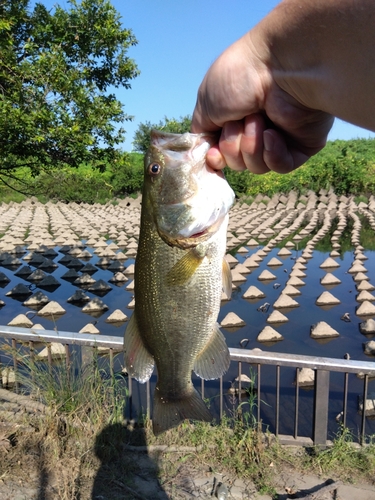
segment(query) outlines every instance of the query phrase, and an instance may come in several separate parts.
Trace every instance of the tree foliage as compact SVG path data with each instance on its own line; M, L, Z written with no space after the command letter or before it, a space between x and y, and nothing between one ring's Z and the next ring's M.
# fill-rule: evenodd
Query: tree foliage
M107 164L105 169L101 171L90 164L83 163L75 169L68 166L51 167L42 171L37 176L32 176L28 168L22 167L18 169L28 187L30 192L38 196L40 200L44 202L49 200L82 203L105 203L119 197L128 196L141 191L143 183L143 156L138 153L119 152L116 158ZM0 200L9 199L20 202L19 193L0 183Z
M155 129L172 133L181 134L190 131L191 123L191 115L187 115L178 119L174 118L170 119L164 116L164 120L160 120L158 124L153 124L148 121L139 124L138 128L134 134L133 143L134 150L144 154L150 146L150 136L151 130Z
M325 149L309 160L307 164L288 174L278 174L273 172L263 175L252 174L248 171L239 172L226 168L225 175L237 195L251 202L257 194L272 196L277 193L287 193L293 190L303 194L310 190L317 192L322 188L327 189L333 188L336 194L363 196L362 201L367 202L368 197L375 192L375 140L357 140L329 142ZM115 160L108 162L105 169L101 171L90 163L83 163L76 169L65 167L52 167L33 177L28 168L19 168L20 172L33 193L37 194L41 201L54 200L94 203L98 202L103 203L140 192L143 184L143 154L135 152L120 152ZM10 189L0 183L0 201L23 201L21 195Z
M246 194L254 197L259 193L266 195L271 195L282 192L286 193L295 189L301 192L311 189L316 192L321 188L328 189L332 186L337 194L351 194L355 195L362 194L366 195L374 192L375 186L375 139L359 139L346 141L342 140L330 141L323 150L309 159L307 163L290 173L286 174L280 174L272 172L263 175L259 175L246 171L238 173L228 168L225 169L225 174L229 183L231 184L237 195Z
M82 164L79 168L73 169L68 167L62 168L52 168L31 180L30 185L33 185L34 191L39 193L44 199L48 199L79 203L83 202L87 203L106 202L112 199L129 195L141 191L143 180L143 162L141 157L133 157L134 153L123 153L113 163L112 161L102 173L88 165Z
M77 166L84 161L100 167L116 155L116 145L123 141L125 131L120 124L132 118L124 113L123 106L111 91L113 87L130 87L130 80L136 77L139 73L135 62L127 56L127 48L138 43L131 30L122 28L119 14L108 0L67 0L70 9L65 10L57 4L51 11L39 2L31 11L28 0L0 0L0 180L6 183L13 177L17 177L16 169L21 166L28 166L34 174L51 167Z

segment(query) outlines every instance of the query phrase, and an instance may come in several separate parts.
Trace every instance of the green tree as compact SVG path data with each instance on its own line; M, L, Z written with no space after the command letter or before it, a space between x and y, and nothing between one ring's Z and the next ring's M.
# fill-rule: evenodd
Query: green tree
M117 161L111 163L108 169L110 176L110 180L113 190L114 195L121 196L139 192L142 190L143 180L143 157L141 154L134 152L129 153L125 152L121 156Z
M83 162L89 162L96 167L104 168L105 163L118 156L116 147L124 138L123 122L133 118L124 113L123 106L111 91L115 87L130 88L130 80L136 77L139 73L135 62L127 56L127 48L138 43L131 30L122 28L120 16L108 0L67 0L70 9L64 9L57 4L51 11L39 2L31 11L28 0L0 0L0 181L6 184L17 178L22 181L17 169L21 166L29 167L33 175L51 167L77 166Z
M166 117L157 124L153 124L147 120L145 123L140 123L134 135L133 143L134 150L144 154L150 146L150 136L151 130L155 129L172 133L181 134L190 131L191 123L191 116L187 115L177 120L174 118L170 119Z

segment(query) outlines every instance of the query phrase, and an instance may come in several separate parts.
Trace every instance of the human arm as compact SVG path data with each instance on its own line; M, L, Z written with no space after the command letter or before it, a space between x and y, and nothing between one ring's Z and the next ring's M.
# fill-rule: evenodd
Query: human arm
M210 150L206 159L213 168L223 168L225 164L237 170L248 169L259 174L269 171L288 172L299 166L324 146L335 116L375 131L375 2L368 0L284 0L254 28L224 52L209 69L200 87L192 124L192 132L222 131L218 146Z

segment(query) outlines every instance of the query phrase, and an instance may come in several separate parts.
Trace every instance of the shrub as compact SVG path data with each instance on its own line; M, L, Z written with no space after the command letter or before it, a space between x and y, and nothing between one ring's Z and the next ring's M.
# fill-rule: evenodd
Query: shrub
M357 140L345 141L339 140L327 143L326 147L316 155L311 158L307 163L289 174L279 174L272 172L262 175L253 174L248 171L239 173L226 168L226 177L238 196L244 194L255 196L260 193L267 195L294 190L304 192L310 189L317 192L322 188L327 189L333 186L336 194L371 194L375 187L375 139L358 139Z

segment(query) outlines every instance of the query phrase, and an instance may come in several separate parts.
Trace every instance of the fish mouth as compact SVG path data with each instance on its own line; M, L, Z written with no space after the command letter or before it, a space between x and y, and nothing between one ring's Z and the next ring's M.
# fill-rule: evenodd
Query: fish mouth
M187 249L196 247L200 243L207 241L213 234L215 234L221 225L223 220L226 217L221 217L210 226L188 236L177 235L174 237L166 233L159 229L158 231L160 236L168 245L173 246L179 247L181 249Z
M198 232L190 236L190 238L197 238L207 233L207 230L203 230L203 231Z

